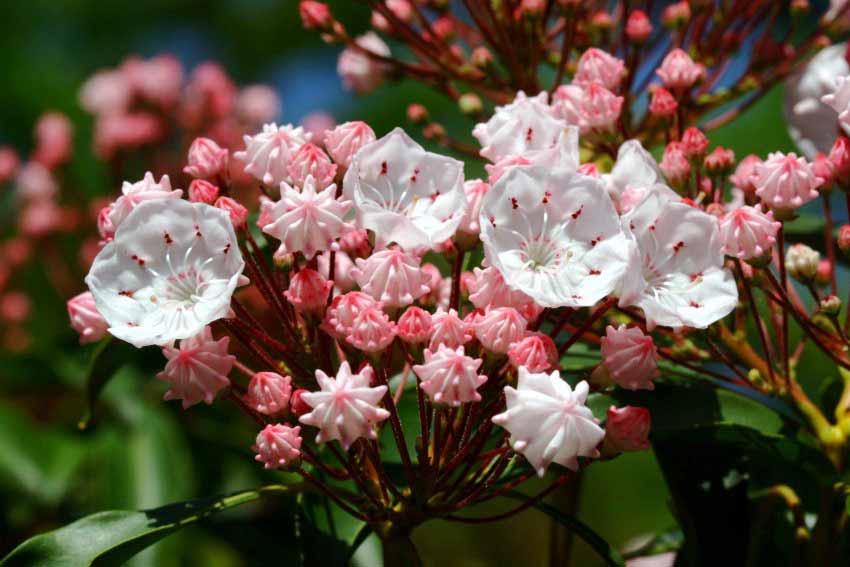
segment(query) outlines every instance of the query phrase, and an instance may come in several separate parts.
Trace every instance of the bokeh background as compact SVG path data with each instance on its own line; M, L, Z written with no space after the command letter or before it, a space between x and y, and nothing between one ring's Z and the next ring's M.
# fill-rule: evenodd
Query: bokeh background
M94 427L82 432L76 427L86 410L84 378L92 347L80 347L66 320L65 298L51 286L48 272L74 251L46 247L36 252L48 261L33 264L13 276L34 300L27 329L33 341L24 352L0 352L0 557L28 537L99 510L148 508L190 498L248 488L270 480L251 460L252 429L220 407L196 407L184 413L176 403L160 402L164 388L151 378L163 365L157 349L133 352L104 391ZM405 122L405 109L410 102L424 102L453 133L468 132L472 125L442 98L413 83L386 85L366 99L344 92L335 72L338 47L324 45L317 35L301 30L296 0L147 0L143 2L99 2L83 0L13 0L5 3L0 25L0 144L13 145L23 156L31 149L33 124L45 110L58 110L72 118L75 129L75 159L67 174L84 196L111 195L118 191L91 152L91 118L79 108L77 92L84 80L99 68L116 66L128 55L174 54L188 70L207 59L220 62L238 84L265 83L275 88L283 102L281 122L298 122L314 111L329 111L339 122L354 118L368 121L380 135ZM176 534L133 560L133 565L226 567L244 565L278 565L324 553L353 534L342 516L331 522L317 503L278 499L229 513ZM557 505L571 510L615 545L638 541L642 535L676 528L661 474L651 451L592 466L578 486L555 496ZM562 565L563 552L572 546L572 566L594 566L598 559L537 511L530 510L503 524L471 527L433 522L414 534L427 565ZM738 156L792 148L781 119L781 88L748 112L745 118L713 135L714 141L733 148ZM331 1L335 14L354 31L365 29L370 13L353 0ZM0 195L0 233L7 235L16 224L10 195ZM357 556L359 565L373 565L379 555L376 542L368 542ZM481 173L477 166L467 172L469 176Z

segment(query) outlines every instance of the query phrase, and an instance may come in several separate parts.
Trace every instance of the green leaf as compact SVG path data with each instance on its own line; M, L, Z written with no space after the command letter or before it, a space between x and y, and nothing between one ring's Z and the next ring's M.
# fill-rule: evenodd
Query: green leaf
M566 514L554 507L544 502L537 502L533 507L549 516L557 522L572 531L584 541L610 566L620 567L625 565L623 558L606 540L586 524L574 517ZM527 501L528 496L516 491L511 491L503 496L520 501Z
M0 562L0 567L83 567L96 565L102 567L121 565L140 551L182 528L218 512L259 499L262 495L288 492L294 488L281 485L271 485L257 489L244 491L223 497L177 503L146 511L107 511L88 516L57 530L36 536L24 542Z
M85 380L86 398L86 409L78 424L81 430L87 429L93 425L96 418L95 411L98 399L105 386L116 374L119 369L128 360L127 353L132 347L126 343L108 337L97 344L92 354Z

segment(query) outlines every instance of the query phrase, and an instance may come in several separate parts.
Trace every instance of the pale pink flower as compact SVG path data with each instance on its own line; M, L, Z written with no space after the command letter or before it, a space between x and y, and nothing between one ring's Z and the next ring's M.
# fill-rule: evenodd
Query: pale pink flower
M557 118L548 104L548 94L544 91L533 97L527 97L523 91L518 91L515 100L508 105L497 107L492 117L485 123L478 123L473 130L473 134L482 146L480 154L494 163L505 157L523 155L530 151L547 149L555 146L567 123Z
M328 6L323 2L312 0L301 0L299 7L299 12L302 22L303 27L308 30L325 28L333 21L333 17Z
M394 242L406 250L430 249L452 237L461 221L467 204L463 188L463 164L455 159L426 151L398 127L383 137L363 147L358 151L344 177L344 195L354 203L358 226L375 232L377 247Z
M547 468L553 462L574 470L579 469L578 457L597 457L599 453L597 449L605 434L586 404L589 388L586 381L579 382L574 389L562 378L557 370L549 374L531 372L521 366L518 371L518 385L516 389L510 386L504 388L507 407L506 411L493 417L492 421L510 432L510 444L515 451L524 455L540 477L544 475Z
M303 185L308 177L312 177L319 187L326 187L333 182L338 167L331 162L327 154L319 147L312 143L305 143L292 155L287 167L289 177L294 185Z
M348 343L359 350L370 353L380 352L390 345L396 336L396 326L382 310L379 305L363 309L353 320L350 333L345 338Z
M613 131L621 114L624 98L616 95L601 85L594 83L581 86L577 85L561 85L555 92L553 98L553 107L557 116L561 118L568 124L578 126L582 134L597 132L603 133Z
M480 230L479 219L481 204L485 194L489 191L490 187L488 183L478 178L473 180L469 180L464 183L464 191L466 196L467 204L463 218L458 229L459 231L473 235L477 235Z
M42 237L60 228L63 220L63 211L53 200L36 200L25 205L18 215L18 227L21 233L27 236L37 238Z
M220 190L217 186L203 179L194 179L190 184L188 190L188 199L192 202L201 202L211 205L215 203L219 196Z
M48 112L40 117L35 128L36 147L33 154L33 159L49 169L54 169L70 159L73 149L73 131L71 123L66 115L56 112Z
M592 305L616 289L632 256L633 246L622 232L619 218L600 180L567 171L549 171L541 167L513 168L485 196L481 211L481 237L488 263L499 271L511 289L522 291L543 307Z
M649 410L643 407L627 406L620 408L612 406L608 409L605 427L605 444L617 451L636 451L650 448L648 437L651 425L651 416Z
M313 258L317 252L340 249L336 240L354 227L343 220L351 206L351 202L342 198L336 199L336 184L331 184L326 186L318 193L316 181L308 175L300 191L286 183L282 183L280 200L272 204L266 211L266 223L261 227L264 232L281 241L278 253L288 253L301 252L309 259Z
M244 399L245 403L254 410L262 414L272 416L284 413L288 410L290 398L292 391L292 380L290 376L285 376L272 372L257 372L250 379Z
M426 263L419 268L423 275L424 283L429 289L428 293L419 298L420 304L428 306L435 306L440 305L445 294L443 292L446 286L446 282L448 282L450 291L450 278L443 278L439 268L430 263Z
M646 389L650 390L655 389L652 380L658 376L657 355L657 350L652 337L643 333L639 328L622 325L616 328L610 325L606 329L606 334L601 340L602 362L612 379L621 387L631 390Z
M94 149L99 158L106 160L112 159L118 151L138 148L157 141L161 138L164 132L163 122L155 114L148 112L134 112L130 113L109 114L100 117L95 124L94 141Z
M370 296L362 292L356 291L334 297L327 311L323 326L332 334L338 338L343 339L351 334L356 318L361 312L374 307L379 307L379 304Z
M660 166L666 177L673 186L680 186L688 180L691 172L691 166L683 144L680 142L669 142L665 148Z
M146 60L134 57L128 58L123 64L121 68L132 90L147 101L155 104L163 108L167 108L175 104L180 97L183 84L183 70L179 61L171 55L159 55Z
M776 235L782 223L774 221L772 211L764 212L758 203L755 207L743 206L726 213L719 221L719 236L723 244L723 250L725 254L745 260L759 259L769 253L776 241Z
M409 344L420 344L426 342L430 339L433 329L432 317L430 313L418 307L412 306L405 311L397 321L397 333L400 339Z
M292 427L281 424L269 424L257 435L256 443L251 449L256 452L255 461L264 463L264 469L275 469L283 467L301 457L300 447L302 442L300 434L300 426Z
M124 73L119 70L104 70L96 73L86 80L79 92L80 105L91 114L102 115L122 113L128 106L132 96L130 84Z
M366 94L376 89L383 81L386 68L386 64L380 61L380 57L389 57L391 53L389 48L383 40L373 32L369 32L356 38L357 45L370 54L348 47L340 55L337 65L337 71L343 81L345 87L359 94Z
M679 48L675 48L666 55L656 73L667 88L682 89L686 89L691 87L705 75L705 67L701 64L695 63L685 51Z
M375 132L369 125L361 121L354 121L341 124L325 133L324 141L325 147L335 163L344 168L350 167L355 154L364 146L376 140Z
M485 349L498 354L506 354L512 344L522 339L525 335L527 321L516 309L509 307L500 307L489 310L475 322L474 329L475 336Z
M596 48L588 48L581 56L578 62L577 70L573 79L574 84L585 85L592 83L598 84L610 91L618 91L626 72L624 61L611 55L604 51Z
M17 152L12 147L6 146L0 146L0 184L7 182L17 174L20 162Z
M229 314L231 295L239 283L244 264L232 224L225 212L201 203L192 203L178 199L158 199L140 203L118 228L114 239L103 248L94 260L86 281L95 299L98 310L109 324L111 334L136 346L162 345L200 333L206 325Z
M419 260L415 257L396 248L391 248L373 254L365 259L356 259L356 270L352 274L363 292L368 294L385 305L391 307L403 307L409 305L418 298L430 291L427 281L427 275L420 270Z
M335 127L337 123L334 117L330 113L323 111L314 111L303 118L301 124L307 132L312 135L314 140L320 141L324 139L327 132Z
M486 164L485 169L488 174L488 180L491 186L497 182L503 175L513 167L530 166L536 165L552 169L562 169L575 172L579 167L579 128L575 126L567 126L561 133L555 145L537 150L530 150L522 155L507 156L500 159L495 164Z
M525 367L531 372L546 372L557 368L559 364L559 358L557 348L554 342L548 335L534 331L512 345L508 351L509 362L516 368Z
M27 319L31 311L31 301L23 292L15 291L9 291L0 296L0 319L10 323L20 323Z
M79 335L80 344L86 344L99 341L106 335L108 326L106 322L97 310L94 299L91 292L86 291L68 300L67 305L67 309L71 326Z
M181 340L177 348L170 344L163 346L162 352L168 361L164 370L156 375L157 379L167 382L169 387L164 396L165 400L180 399L185 409L202 401L209 405L213 402L218 392L231 384L227 377L237 357L228 354L229 336L214 340L210 327L206 326L197 334Z
M833 108L838 114L838 121L845 133L850 134L850 75L835 77L832 92L821 97L822 102Z
M187 174L196 178L209 179L213 178L226 170L228 162L228 151L222 148L214 141L208 138L198 137L191 144L188 151L187 165L182 170Z
M355 287L356 283L351 272L355 267L354 262L348 254L342 251L336 251L333 255L325 253L319 255L317 260L319 271L330 276L330 261L332 255L334 260L334 267L333 282L335 289L342 293L350 291Z
M184 120L189 127L201 128L205 121L222 119L226 117L232 112L238 90L226 72L218 63L208 61L200 64L192 71L191 78L187 86L183 104Z
M364 257L370 254L372 250L371 244L369 242L369 236L367 231L362 229L354 228L345 232L338 241L341 249L353 257Z
M454 349L441 344L436 351L426 350L424 354L424 364L414 365L413 370L420 379L420 387L434 403L445 404L455 407L468 402L477 402L481 400L481 396L476 390L487 381L487 375L477 374L484 360L465 355L464 348L460 346Z
M814 173L808 161L802 157L798 157L795 153L784 154L780 152L769 153L767 160L755 166L755 175L752 183L756 188L756 194L765 205L779 212L783 212L795 209L816 198L819 194L817 188L823 183Z
M473 336L471 331L466 322L459 317L457 312L453 309L446 311L442 308L439 308L432 316L432 320L433 330L429 344L429 350L436 351L440 345L444 345L449 348L456 348L463 345L471 340Z
M17 191L17 195L23 199L28 200L50 200L57 196L59 189L57 182L52 173L43 165L38 162L32 161L26 163L19 171L16 179Z
M281 112L281 101L275 90L266 85L251 85L240 90L236 100L236 112L243 121L249 125L255 127L275 120Z
M234 199L226 196L221 196L214 202L214 207L227 212L235 229L241 229L245 228L247 224L248 210L240 203Z
M143 202L166 199L173 200L179 200L182 195L182 190L173 190L168 175L163 175L158 183L151 172L146 172L143 179L134 183L124 181L122 187L122 195L111 205L109 213L109 222L116 231L134 209Z
M316 443L324 443L338 439L346 451L356 439L365 438L372 440L378 439L373 424L383 421L389 417L389 412L378 405L388 390L386 386L369 387L374 373L371 367L367 365L356 374L352 373L348 361L343 361L335 378L329 376L321 370L316 369L316 378L321 391L303 393L300 398L312 408L311 412L301 416L299 420L302 424L314 426L320 430L316 438Z
M758 156L751 154L742 159L739 163L733 175L729 178L733 185L747 194L753 194L756 190L754 183L756 179L756 167L763 162Z
M325 309L330 291L333 287L333 282L327 280L315 270L308 268L302 268L291 278L289 287L283 294L298 311L321 314Z
M264 124L262 132L252 136L244 135L245 150L233 153L235 158L245 163L245 171L268 186L278 186L281 182L288 181L288 165L294 154L301 146L309 141L310 135L305 133L301 127L293 127L290 123L279 127L274 123Z

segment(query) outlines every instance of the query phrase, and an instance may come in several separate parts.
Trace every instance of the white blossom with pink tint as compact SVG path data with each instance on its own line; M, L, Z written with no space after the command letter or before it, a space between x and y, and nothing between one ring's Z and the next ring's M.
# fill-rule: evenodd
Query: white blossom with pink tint
M384 385L373 387L369 386L374 373L371 367L367 365L358 373L352 373L348 361L343 361L335 378L327 375L321 370L317 369L315 375L321 391L302 393L301 399L312 408L311 412L301 416L299 420L302 424L313 426L320 430L316 438L317 444L338 440L346 450L358 439L363 438L374 440L378 438L373 425L388 418L390 413L378 406L388 389Z
M373 254L365 259L356 259L356 269L352 274L363 292L368 294L383 304L389 307L403 307L411 304L417 299L430 291L427 275L420 269L419 260L415 257L396 248L390 248Z
M287 412L292 391L292 378L272 372L257 372L250 379L244 399L245 403L254 410L265 415L274 416Z
M684 49L676 48L666 55L656 73L667 88L673 88L684 89L692 87L694 84L705 76L705 67L701 64L694 62Z
M518 371L518 385L516 389L510 386L504 388L507 405L506 411L493 417L493 422L510 432L510 444L515 451L525 456L541 478L552 462L574 470L578 469L578 457L598 457L597 447L605 435L604 430L599 427L590 409L585 405L589 389L586 381L579 382L573 390L556 369L550 374L532 372L521 366Z
M476 320L473 331L476 337L483 347L489 351L499 354L506 354L512 344L523 338L527 325L527 321L516 309L509 307L500 307L489 310L481 317Z
M351 164L355 154L364 146L376 140L375 132L369 125L361 121L354 121L341 124L326 132L324 140L325 147L335 163L347 169Z
M208 138L198 137L192 143L188 151L187 164L182 171L195 178L210 179L220 174L227 168L228 158L228 151L222 148L214 141Z
M357 349L369 353L374 353L382 351L391 344L396 335L396 326L378 305L363 309L353 320L350 333L344 338L348 343Z
M361 312L374 307L379 307L379 305L372 297L365 293L357 291L353 291L345 294L334 297L327 311L323 325L329 332L338 338L343 339L351 334L357 317Z
M601 340L602 363L613 380L621 387L631 390L645 389L650 390L655 389L652 380L658 376L657 356L657 349L651 336L644 334L638 327L627 327L623 325L616 327L609 325L606 329L606 334Z
M180 200L183 191L178 189L173 190L168 175L163 175L158 183L151 172L146 172L143 179L134 183L123 181L122 194L109 208L109 221L113 231L117 229L137 206L144 202L158 200Z
M330 266L331 256L333 256L334 263L333 282L335 289L342 293L350 291L357 285L351 272L355 266L354 262L350 256L345 252L341 251L336 251L333 255L329 254L322 254L318 256L317 260L319 271L323 274L330 278Z
M481 237L489 264L498 269L509 287L523 292L543 307L593 305L616 288L626 269L634 247L622 232L619 219L601 181L577 173L562 171L551 172L539 167L514 169L501 179L485 197L481 212Z
M762 257L769 253L776 241L776 234L781 226L779 222L773 220L773 215L771 211L763 212L761 205L757 203L756 207L742 206L727 213L719 219L719 235L725 254L744 260L749 260Z
M343 219L351 207L351 202L342 198L336 199L336 184L326 185L321 191L317 192L317 184L311 175L304 180L301 192L285 182L280 185L281 195L279 200L266 209L266 223L261 227L263 232L281 241L278 253L288 253L301 252L309 259L313 258L317 252L340 249L336 240L354 227Z
M366 94L376 89L383 82L386 65L378 57L389 57L391 53L389 48L381 38L373 32L369 32L356 38L355 42L362 49L357 49L350 47L346 48L340 55L337 65L337 71L343 81L345 87L359 94ZM372 56L362 51L367 50Z
M274 123L263 125L263 131L252 136L244 135L245 150L233 153L235 158L245 163L245 171L268 186L278 186L281 182L288 181L288 165L294 153L304 144L310 141L310 135L305 133L302 127L293 127L290 123L279 127Z
M354 203L358 226L375 232L378 246L395 242L407 250L426 248L431 249L453 236L462 219L466 206L466 199L463 187L463 164L455 159L426 151L401 129L397 128L384 137L363 147L358 151L344 177L344 194Z
M319 187L326 187L334 181L338 165L332 163L328 155L317 145L309 142L302 145L292 156L287 167L289 177L293 185L303 185L311 176Z
M602 176L606 189L617 207L620 213L625 213L629 211L651 192L659 192L672 199L678 199L678 195L671 189L664 184L662 173L653 157L643 147L638 140L629 140L622 144L618 150L617 159L610 173Z
M333 282L327 280L316 271L309 268L303 268L291 277L289 288L283 294L298 311L321 314L324 310L328 300L328 295L333 286Z
M440 307L432 316L432 321L433 329L428 349L435 352L441 344L451 348L456 348L463 345L471 340L473 335L467 323L459 317L458 313L453 308L447 311Z
M231 384L227 376L231 370L236 357L228 354L229 336L214 340L210 327L206 326L199 333L181 340L178 347L168 344L161 349L168 361L163 371L157 374L157 378L168 383L169 387L164 396L165 400L182 400L183 410L202 401L211 405L218 392Z
M617 91L625 75L626 71L624 62L602 50L595 48L590 48L583 53L578 62L578 67L573 79L574 84L584 85L592 83L596 83L611 91Z
M412 306L405 311L397 321L397 333L400 339L409 344L419 344L427 342L430 339L433 329L432 317L430 313L418 307Z
M487 122L476 124L472 133L482 146L480 154L491 161L496 162L506 157L524 155L530 151L547 149L555 146L567 124L562 120L557 118L548 104L548 94L544 91L533 97L527 97L523 91L519 91L514 101L507 105L496 108L494 114Z
M477 235L480 231L479 218L481 205L484 195L490 190L490 185L486 182L480 179L469 180L464 183L464 191L466 196L467 204L463 218L458 229L461 232L473 235Z
M844 132L850 134L850 75L835 76L832 92L823 96L821 101L835 110L838 114L838 121Z
M45 166L38 162L31 161L21 167L16 178L17 194L20 198L27 200L46 200L55 198L57 196L59 189L57 182L53 175Z
M485 169L489 175L488 180L491 186L497 182L503 175L513 167L530 166L541 166L554 170L576 171L579 167L579 128L575 126L567 126L561 133L554 146L538 150L531 150L522 155L510 156L499 159L495 164L486 164Z
M276 469L281 468L300 458L300 448L302 441L300 434L300 426L292 427L282 424L269 424L257 435L256 442L252 449L256 452L255 461L263 463L265 469Z
M522 292L510 288L506 283L500 271L491 266L483 269L477 267L473 271L473 277L469 283L469 299L476 308L483 309L502 307L514 307L520 310L525 306L533 301L529 296Z
M477 358L473 358L465 354L464 347L460 346L454 349L441 344L436 351L426 350L424 354L424 364L414 365L413 370L421 381L420 387L434 403L445 404L456 407L464 403L481 401L481 395L476 390L487 381L487 375L477 374L484 360Z
M265 85L251 85L242 89L239 93L236 100L236 112L248 125L256 126L276 120L281 111L281 101L274 89Z
M795 209L816 198L819 194L817 188L823 183L814 173L809 162L804 158L793 153L785 154L781 152L769 153L767 160L755 166L755 173L752 182L756 189L756 194L766 206L782 211Z
M108 325L98 311L93 297L91 293L87 291L79 294L67 301L67 309L71 326L79 335L80 344L86 344L98 341L106 335L107 331Z
M121 113L128 107L132 94L130 84L125 75L119 70L104 70L94 74L84 83L79 93L80 105L91 114L101 115Z
M537 332L530 333L522 339L512 344L508 352L509 361L514 368L525 367L531 372L543 372L550 371L558 367L559 355L554 341L547 335Z
M738 296L737 286L730 272L723 267L724 258L716 218L685 203L668 200L658 193L652 193L623 219L624 225L637 241L638 253L624 276L620 290L620 306L639 306L644 312L649 328L659 325L678 328L685 326L704 328L729 314L737 304Z
M113 240L104 247L94 260L86 281L95 299L98 310L109 324L111 334L136 346L161 345L196 335L208 324L227 315L232 294L239 282L244 264L231 221L225 212L201 203L191 203L177 199L160 199L140 203L119 227Z
M35 127L36 147L33 153L33 159L51 170L65 163L70 159L73 149L73 127L68 117L58 112L47 112L40 117Z

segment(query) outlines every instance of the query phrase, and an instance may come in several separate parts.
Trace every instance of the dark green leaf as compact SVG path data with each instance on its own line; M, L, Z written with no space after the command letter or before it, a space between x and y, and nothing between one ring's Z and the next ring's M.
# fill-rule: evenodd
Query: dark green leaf
M24 542L0 562L0 567L83 567L96 565L100 567L121 565L140 551L180 529L212 514L256 500L265 494L283 493L293 489L282 485L273 485L257 489L239 492L228 496L173 504L146 511L105 511L84 518L57 530L36 536Z
M128 344L108 337L97 344L93 352L85 380L86 396L86 409L77 426L83 431L92 426L96 418L95 411L97 401L106 384L114 377L121 366L125 364L128 359L127 352L133 348Z

